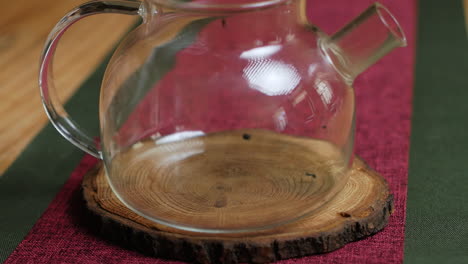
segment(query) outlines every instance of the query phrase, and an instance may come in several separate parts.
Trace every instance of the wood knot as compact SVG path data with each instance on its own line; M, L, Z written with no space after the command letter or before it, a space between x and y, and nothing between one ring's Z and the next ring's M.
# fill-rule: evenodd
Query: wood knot
M250 140L251 136L250 134L244 133L246 134L242 134L244 135L242 136L244 140Z
M227 198L225 196L221 196L215 201L214 206L214 207L219 208L225 207L227 204Z
M216 185L214 187L215 190L219 192L230 192L232 191L232 187L228 185L225 185L221 183L216 183Z
M340 212L339 214L341 217L348 218L352 216L348 213L344 212Z

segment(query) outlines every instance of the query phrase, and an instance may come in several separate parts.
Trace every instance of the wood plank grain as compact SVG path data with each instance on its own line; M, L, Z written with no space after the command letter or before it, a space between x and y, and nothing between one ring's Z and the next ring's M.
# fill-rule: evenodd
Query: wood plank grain
M464 0L463 2L464 10L465 24L467 35L468 33L468 0Z
M48 33L63 15L74 7L87 1L81 0L66 1L48 0L36 1L19 0L3 2L0 12L0 96L1 100L0 109L0 175L5 171L42 127L46 124L47 118L42 108L38 88L38 79L39 57ZM90 17L77 23L65 34L57 51L54 74L60 97L65 101L69 98L82 82L95 68L109 51L135 21L136 17L107 14Z

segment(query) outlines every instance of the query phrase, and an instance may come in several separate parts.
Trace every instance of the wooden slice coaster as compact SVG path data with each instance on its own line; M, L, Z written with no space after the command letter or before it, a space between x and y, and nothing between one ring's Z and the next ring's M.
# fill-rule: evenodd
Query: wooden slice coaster
M199 263L263 263L321 253L329 252L339 248L350 242L360 239L373 234L384 228L393 209L393 197L390 193L386 181L377 173L371 169L359 158L355 158L350 173L350 177L344 189L328 203L311 214L297 221L271 229L260 231L244 233L218 234L195 233L176 229L153 222L135 213L122 204L114 194L108 184L106 176L101 163L85 175L83 182L83 195L89 209L100 223L99 228L101 235L116 242L148 255L164 258Z

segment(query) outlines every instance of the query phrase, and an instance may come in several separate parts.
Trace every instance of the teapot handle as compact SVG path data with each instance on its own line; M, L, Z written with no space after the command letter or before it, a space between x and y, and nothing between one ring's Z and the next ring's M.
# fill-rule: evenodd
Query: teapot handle
M132 15L142 15L143 10L141 7L143 2L128 0L102 1L99 0L86 3L77 7L64 16L55 26L49 35L42 53L39 74L39 84L42 101L45 110L51 122L58 131L63 136L74 145L97 158L102 159L102 152L96 145L93 139L81 130L77 124L69 117L62 104L58 99L53 82L52 72L53 59L57 45L62 36L71 25L85 17L96 14L113 13Z

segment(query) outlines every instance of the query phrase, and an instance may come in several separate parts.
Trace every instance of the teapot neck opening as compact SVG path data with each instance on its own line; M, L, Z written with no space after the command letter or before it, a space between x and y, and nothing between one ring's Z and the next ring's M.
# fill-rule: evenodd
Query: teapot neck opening
M344 27L329 38L324 38L320 44L322 50L331 63L350 85L358 75L397 47L404 47L407 43L405 35L396 18L381 4L375 3Z
M264 9L279 5L286 4L290 4L298 0L190 0L145 0L150 3L170 9L186 11L202 13L210 13L217 12L221 13L242 12L255 10Z

